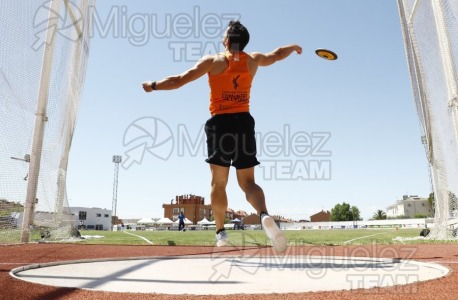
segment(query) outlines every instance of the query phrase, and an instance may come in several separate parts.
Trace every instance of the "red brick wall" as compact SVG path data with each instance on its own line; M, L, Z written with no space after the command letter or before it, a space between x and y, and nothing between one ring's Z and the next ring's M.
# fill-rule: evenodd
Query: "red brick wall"
M329 211L322 211L316 214L311 216L310 219L311 222L326 222L330 221L331 217L331 215Z

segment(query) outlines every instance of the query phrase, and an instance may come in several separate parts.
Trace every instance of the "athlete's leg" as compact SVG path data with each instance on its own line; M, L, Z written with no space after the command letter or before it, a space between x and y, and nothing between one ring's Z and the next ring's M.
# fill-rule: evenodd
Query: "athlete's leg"
M279 253L284 252L287 247L287 242L285 236L275 222L274 218L268 215L263 190L255 183L254 176L254 167L244 169L237 169L237 177L239 185L245 193L247 199L260 216L262 226L267 236L270 240L275 250Z
M228 204L226 192L226 188L228 180L229 174L229 167L225 167L217 165L210 164L211 174L212 174L211 187L211 203L216 225L216 230L224 229L224 225L225 215L227 208Z
M267 213L267 209L266 206L264 193L261 187L255 183L254 172L254 166L249 168L239 169L236 171L238 183L241 188L245 194L247 200L253 207L259 215L262 211L263 212Z

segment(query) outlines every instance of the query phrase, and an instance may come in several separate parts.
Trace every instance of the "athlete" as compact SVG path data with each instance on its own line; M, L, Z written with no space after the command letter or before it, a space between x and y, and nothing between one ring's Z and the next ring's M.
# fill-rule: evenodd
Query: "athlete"
M268 213L263 190L255 181L254 168L259 163L256 157L255 122L249 111L251 84L259 66L268 66L289 56L294 52L301 54L303 49L296 44L280 47L269 53L245 53L244 49L250 38L247 28L238 21L230 21L224 35L223 43L225 47L225 52L220 54L204 56L190 69L181 74L168 77L158 81L147 81L142 84L143 88L146 92L176 89L207 74L210 88L210 109L211 118L205 123L208 157L205 162L209 163L212 177L211 182L211 203L216 225L216 243L217 247L224 246L228 243L228 237L224 227L225 213L228 206L226 191L226 186L228 182L230 165L235 167L238 184L246 196L247 201L252 205L261 219L262 226L276 251L280 253L285 251L287 246L286 238L273 219Z
M185 222L184 224L185 217L184 212L180 212L179 217L178 215L179 222L179 226L178 230L181 231L183 230L184 232Z

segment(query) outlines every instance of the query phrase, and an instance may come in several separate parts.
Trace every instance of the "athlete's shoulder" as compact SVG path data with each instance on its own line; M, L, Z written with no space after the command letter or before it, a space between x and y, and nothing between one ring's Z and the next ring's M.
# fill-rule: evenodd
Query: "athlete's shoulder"
M249 52L251 53L247 53L250 58L256 61L263 58L264 56L265 58L265 54L264 54L260 52Z
M202 62L208 62L206 63L213 62L211 63L216 62L223 61L225 60L225 56L224 53L219 53L215 54L211 54L203 56L199 61Z

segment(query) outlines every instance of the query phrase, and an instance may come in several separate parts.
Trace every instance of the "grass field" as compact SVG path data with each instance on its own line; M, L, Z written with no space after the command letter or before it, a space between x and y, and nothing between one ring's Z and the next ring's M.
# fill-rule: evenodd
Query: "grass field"
M442 243L445 241L433 241L428 239L400 240L395 238L418 238L421 229L403 229L399 230L389 229L358 229L336 230L300 230L284 231L290 245L356 245L379 244L388 244L403 243L407 244L428 243ZM214 231L210 230L203 230L201 231L188 231L184 232L172 231L126 231L122 232L116 231L81 231L81 236L103 236L103 238L89 238L78 242L85 244L112 244L135 245L145 245L149 244L158 245L165 245L214 246ZM231 246L248 246L265 245L269 243L263 231L257 230L234 231L230 230L228 233Z
M327 230L296 230L284 231L290 246L298 245L359 245L378 244L382 245L403 243L404 244L438 243L458 243L458 240L450 241L433 240L421 238L419 236L421 229L417 228L413 229L402 229L398 230L397 229L359 229ZM213 230L185 231L186 232L170 231L106 231L82 230L80 232L84 239L76 239L57 241L55 242L75 242L81 244L107 244L130 245L168 245L173 246L177 245L202 246L214 246L215 235ZM229 230L228 233L231 246L253 246L270 244L262 230ZM8 231L0 230L0 244L8 244L20 242L20 230ZM31 242L38 242L42 240L38 231L32 231Z

